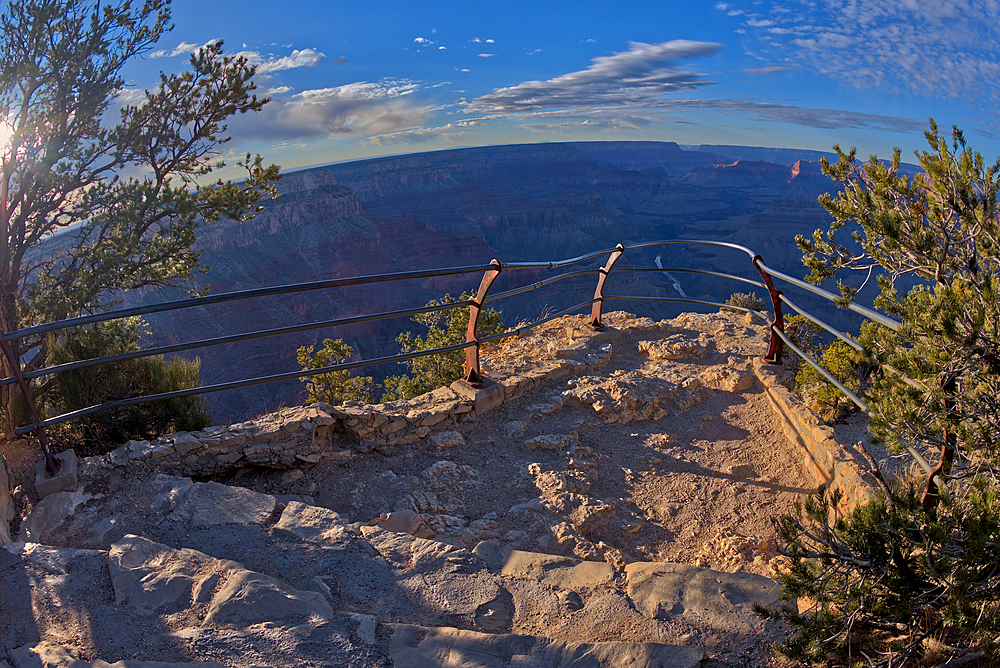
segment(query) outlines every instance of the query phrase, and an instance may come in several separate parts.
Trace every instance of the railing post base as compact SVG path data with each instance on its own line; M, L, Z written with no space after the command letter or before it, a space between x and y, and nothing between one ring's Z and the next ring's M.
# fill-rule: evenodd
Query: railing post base
M604 297L603 296L603 290L605 283L610 271L617 260L625 251L623 244L619 243L610 256L608 261L605 266L600 269L600 275L594 296L594 303L592 306L592 314L590 325L595 331L604 331L604 326L601 320Z
M465 349L466 360L463 366L464 375L463 380L474 388L483 388L488 381L481 373L480 360L480 342L478 336L478 325L479 317L487 295L490 288L502 269L502 265L497 259L491 261L492 268L486 271L483 278L475 299L470 307L470 314L466 337L466 342L476 344Z
M780 365L783 352L784 342L774 331L775 328L784 334L784 322L781 303L781 292L775 288L773 281L768 273L763 270L760 265L764 262L759 254L753 256L752 263L759 273L763 280L771 298L774 318L771 324L771 334L768 349L763 359L770 364Z

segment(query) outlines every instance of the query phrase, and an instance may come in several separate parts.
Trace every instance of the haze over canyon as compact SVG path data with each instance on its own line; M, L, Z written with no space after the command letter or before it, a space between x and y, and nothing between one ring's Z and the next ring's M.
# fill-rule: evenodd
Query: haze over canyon
M486 264L494 257L502 262L560 260L624 244L673 239L701 239L739 243L761 254L768 265L796 277L806 274L793 237L829 226L829 216L816 201L819 194L835 188L821 173L818 152L729 146L686 147L660 142L587 142L499 146L414 154L333 165L284 174L279 186L281 196L248 224L225 220L202 231L199 242L209 271L202 277L212 294L275 285L412 270ZM321 291L184 310L150 317L155 345L308 322L422 306L428 300L477 289L482 275L476 274ZM399 353L395 338L400 331L423 332L407 319L394 319L191 351L202 358L201 382L210 384L296 370L296 348L342 337L363 359ZM752 291L752 286L700 274L612 271L604 294L701 299L722 302L732 293ZM759 278L746 255L738 251L704 246L668 245L626 252L614 268L697 268ZM490 304L501 312L508 326L591 299L597 279L593 273ZM305 401L302 384L293 381L207 395L216 420L237 420ZM690 304L611 301L604 308L663 318L699 308ZM550 277L553 271L512 269L502 272L492 293ZM796 295L797 301L846 328L857 326L829 305ZM384 365L363 371L379 378L404 371ZM152 292L130 297L130 303L163 301L163 294ZM606 255L569 270L601 267Z

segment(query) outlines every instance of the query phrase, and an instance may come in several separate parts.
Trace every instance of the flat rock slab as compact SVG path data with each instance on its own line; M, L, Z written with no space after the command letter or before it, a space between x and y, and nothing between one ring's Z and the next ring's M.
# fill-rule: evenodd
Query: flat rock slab
M195 483L174 512L168 517L173 520L185 522L194 527L201 527L228 524L267 524L272 520L278 503L273 496L254 492L241 487L231 487L213 482Z
M609 563L586 561L563 556L513 550L505 546L500 546L487 542L481 542L473 550L491 569L504 575L523 579L532 580L557 589L572 590L590 589L611 581L614 575L614 569Z
M224 668L223 664L213 661L176 663L170 662L127 660L114 663L110 663L100 660L92 662L79 660L75 653L60 645L45 641L32 647L24 646L10 651L10 658L13 662L13 668L200 668Z
M217 560L204 553L188 548L177 550L135 535L127 535L119 542L112 545L108 553L109 568L117 604L128 606L140 615L150 615L166 607L172 613L195 602L208 602L214 587L225 572L243 568L238 562Z
M34 507L22 523L20 538L21 542L40 543L52 539L53 535L61 524L72 515L78 507L94 497L86 492L82 488L77 490L56 492L42 498Z
M245 569L238 562L215 559L203 553L189 549L176 550L131 534L112 546L109 552L109 566L118 604L126 604L142 616L158 611L162 614L188 608L197 613L205 607L203 624L225 625L239 627L268 622L280 627L295 625L307 619L329 619L333 614L329 604L321 593L310 591L299 591L274 578Z
M639 562L627 565L625 569L627 580L627 594L641 613L651 619L678 618L695 627L708 626L715 629L745 634L752 633L760 628L764 621L753 611L753 604L758 603L769 609L778 607L779 583L762 576L748 573L729 573L699 568L683 564Z
M338 613L330 619L284 628L268 624L259 624L242 629L220 628L189 628L173 633L171 637L183 641L200 655L223 661L226 665L259 666L274 668L372 668L388 665L384 657L384 650L375 646L374 625L365 621L361 615Z
M589 644L581 643L568 643L537 637L508 634L489 634L444 627L429 628L401 624L388 625L392 632L389 650L394 668L433 668L451 666L466 668L505 668L509 667L556 668L699 668L706 655L703 648L646 643L614 642Z
M377 527L363 526L361 530L363 536L385 559L402 572L439 570L453 571L465 561L468 554L466 550L449 544L385 530Z
M274 529L286 531L303 540L310 542L337 545L347 542L349 538L346 527L339 514L334 511L324 508L309 505L295 501L291 501L286 506Z

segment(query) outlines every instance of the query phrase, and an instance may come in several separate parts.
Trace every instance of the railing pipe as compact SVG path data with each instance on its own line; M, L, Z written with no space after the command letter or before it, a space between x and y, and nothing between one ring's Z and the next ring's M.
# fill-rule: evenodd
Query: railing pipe
M40 421L37 426L46 427L79 418L100 411L150 402L167 400L269 383L308 377L340 370L347 370L369 366L390 363L396 363L427 356L446 353L464 349L472 345L470 342L435 349L366 360L351 362L308 370L302 370L258 377L241 381L234 381L141 397L118 400L84 408ZM27 433L34 428L26 426L15 429L15 434L20 435Z
M489 296L485 301L489 303L520 294L528 292L565 279L574 277L587 275L595 273L600 270L590 269L564 273L534 283L509 290ZM504 267L509 267L509 264L505 264Z
M2 338L7 341L83 325L128 317L255 298L367 284L453 275L468 273L476 273L490 269L492 265L478 265L434 270L425 270L336 279L247 290L216 295L167 302L62 320L26 328L3 334Z
M470 306L470 314L466 337L466 344L471 343L475 346L466 348L466 360L464 366L464 381L474 388L484 387L488 381L481 375L480 358L481 343L478 337L478 325L482 307L485 303L488 292L494 282L504 267L497 259L491 261L491 268L485 272L475 299Z
M837 304L841 298L827 291L768 267L764 265L762 270L771 275L824 298ZM851 302L845 307L893 330L898 331L902 323L875 311Z
M863 346L852 338L843 333L838 331L833 327L802 309L798 307L783 294L781 296L782 301L798 313L831 334L835 336L851 347L860 352L864 350Z
M109 364L148 356L174 353L188 350L268 337L380 320L410 316L464 307L473 304L472 299L430 307L425 307L380 313L364 316L356 316L300 325L284 327L200 340L192 342L152 348L110 356L66 363L32 371L22 374L26 380L101 364ZM16 382L15 378L0 379L0 387Z
M611 254L605 266L600 269L600 276L595 290L594 301L592 307L590 327L598 331L604 330L604 326L601 320L603 303L604 299L603 292L604 286L608 276L613 266L625 251L625 248L620 242Z
M595 300L589 300L575 305L552 314L526 325L523 325L513 330L481 338L481 343L487 343L516 336L521 336L523 333L543 324L593 304Z

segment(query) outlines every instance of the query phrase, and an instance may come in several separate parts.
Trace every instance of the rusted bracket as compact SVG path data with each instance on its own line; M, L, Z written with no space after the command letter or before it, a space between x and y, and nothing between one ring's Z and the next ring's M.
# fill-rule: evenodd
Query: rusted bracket
M770 275L763 270L760 265L763 261L762 257L758 254L753 256L752 262L762 278L771 298L774 318L771 324L771 333L768 350L764 357L765 361L771 364L781 364L784 343L781 337L775 334L774 329L784 334L784 322L780 297L782 293L776 289Z
M481 310L489 290L502 269L502 264L496 258L490 262L493 268L486 271L480 285L477 295L470 308L470 315L466 338L466 343L475 342L475 346L465 348L466 360L463 366L465 375L464 380L471 386L477 388L485 386L487 381L481 374L480 361L480 350L481 346L478 336L478 323Z
M625 249L620 242L610 256L606 265L599 270L600 274L594 297L595 301L592 306L592 315L590 326L599 332L605 328L601 321L604 296L603 295L603 289L607 278L611 269L619 257L624 253Z
M50 450L45 429L39 425L41 420L27 384L24 378L19 362L15 357L9 342L0 337L0 346L11 367L15 378L29 409L35 434L43 450L46 463L46 473L53 476L59 472L60 466Z

